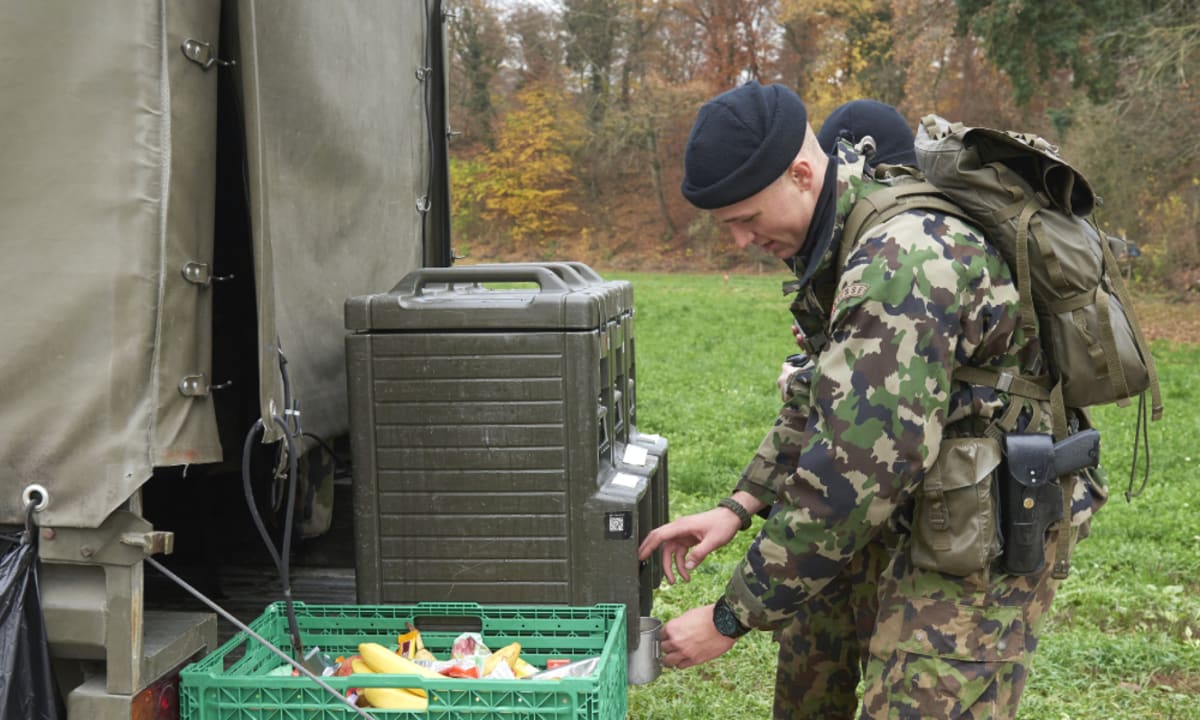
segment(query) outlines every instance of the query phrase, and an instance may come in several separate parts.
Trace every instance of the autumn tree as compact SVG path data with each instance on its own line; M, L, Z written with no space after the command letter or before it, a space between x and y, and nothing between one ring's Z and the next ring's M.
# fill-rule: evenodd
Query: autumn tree
M514 42L516 59L522 83L530 82L557 85L561 80L561 72L564 56L559 17L549 10L533 5L522 5L508 15L506 27Z
M588 106L588 117L593 129L600 124L608 105L612 72L622 27L620 17L621 3L617 0L564 0L563 23L566 36L566 65L581 75Z
M614 73L619 79L619 93L605 113L602 122L591 124L588 141L583 148L580 165L587 168L589 189L586 200L600 229L607 232L616 207L624 214L652 207L658 210L659 239L672 239L678 232L671 206L678 180L672 171L678 160L675 149L682 119L685 115L679 109L697 106L708 92L683 83L664 81L662 60L666 55L675 55L675 49L665 50L665 23L670 13L669 4L658 0L616 0L621 29L614 37L617 43ZM650 226L653 220L648 216L643 225ZM644 201L653 198L653 206Z
M621 16L624 22L619 98L622 107L628 109L633 91L645 82L652 57L658 52L661 58L662 48L661 33L669 4L656 0L622 0ZM660 73L656 73L660 77L664 76Z
M779 18L785 29L784 38L789 42L788 53L781 59L785 76L803 97L814 115L823 116L842 103L856 98L867 97L896 105L903 97L904 75L891 56L894 43L891 3L887 0L780 0Z
M513 237L529 251L533 242L565 232L599 239L572 247L613 248L633 237L659 236L659 247L688 250L719 263L730 260L679 194L684 145L698 106L714 94L752 79L789 84L804 98L815 125L843 101L865 96L893 103L914 125L929 111L966 123L1036 132L1061 145L1065 156L1088 176L1105 200L1098 217L1111 233L1123 228L1154 256L1199 265L1200 135L1193 130L1200 106L1195 75L1200 66L1200 23L1195 0L1069 0L1059 3L1010 0L458 0L456 25L451 28L455 125L471 140L484 140L490 114L495 144L457 143L452 166L456 222L482 237Z
M1200 20L1191 1L1172 0L1133 22L1109 30L1110 47L1122 50L1113 98L1103 103L1092 100L1079 103L1073 114L1074 122L1066 149L1076 156L1105 201L1098 214L1109 232L1123 233L1143 247L1157 280L1171 287L1192 287L1200 277L1200 136L1194 131L1200 107L1200 89L1195 80L1200 70Z
M1196 81L1200 71L1200 15L1193 0L1172 0L1113 33L1116 38L1112 45L1122 48L1122 69L1112 104L1124 126L1131 132L1153 139L1153 149L1145 159L1168 185L1190 183L1200 172L1200 135L1195 130L1200 109L1200 89Z
M673 10L689 22L691 34L685 41L685 46L698 47L701 60L698 77L704 80L715 90L729 89L749 80L761 80L772 77L777 47L775 43L778 27L775 18L777 0L679 0L673 4Z
M489 219L507 224L518 249L532 249L534 244L564 233L570 228L570 221L577 208L570 198L574 179L571 168L570 149L582 134L583 121L557 91L541 83L530 83L516 93L512 108L506 113L498 129L496 149L482 156L488 173L484 215Z
M450 86L450 94L455 112L455 127L468 143L479 141L490 147L495 143L490 126L496 115L491 93L491 83L497 74L506 53L505 39L498 12L489 0L458 0L456 12L449 26L452 72Z
M932 112L965 124L1015 128L1041 132L1045 130L1042 119L1031 114L1028 107L1019 107L1014 103L1012 86L1006 75L989 61L979 39L973 33L958 33L956 0L892 0L893 29L897 37L904 40L893 43L893 61L902 68L904 77L903 98L898 104L899 109L915 125L921 116Z
M780 17L782 29L782 49L779 62L779 75L782 82L790 87L803 98L813 98L815 94L813 86L818 74L813 71L822 64L822 55L825 49L822 39L826 36L830 22L829 18L824 16L812 16L804 17L798 14Z

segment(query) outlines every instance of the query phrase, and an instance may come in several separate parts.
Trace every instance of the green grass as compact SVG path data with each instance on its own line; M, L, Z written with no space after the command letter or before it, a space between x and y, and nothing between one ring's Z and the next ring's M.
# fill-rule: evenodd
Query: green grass
M1113 496L1093 522L1092 535L1077 547L1071 576L1062 585L1047 624L1019 715L1021 719L1148 718L1200 719L1200 525L1196 510L1200 505L1200 393L1192 379L1200 363L1200 346L1154 346L1167 409L1165 419L1150 427L1152 477L1145 492L1128 504L1124 498L1132 455L1136 408L1104 407L1093 414L1103 434L1103 460ZM609 273L610 277L633 280L636 304L635 331L639 380L638 425L642 431L662 434L669 439L672 517L709 508L731 488L775 416L778 404L774 381L784 356L796 350L789 331L790 317L779 285L788 275L682 275ZM630 716L639 720L770 717L775 649L767 633L751 633L722 659L685 671L666 670L656 683L630 689ZM732 544L710 556L687 583L661 587L655 594L655 615L666 620L717 597L753 535L743 532Z

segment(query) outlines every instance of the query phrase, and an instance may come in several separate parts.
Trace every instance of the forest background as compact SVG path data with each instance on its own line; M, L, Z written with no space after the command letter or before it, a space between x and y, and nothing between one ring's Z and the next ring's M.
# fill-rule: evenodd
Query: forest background
M455 251L466 263L567 258L613 269L754 271L778 269L773 257L736 250L708 215L691 208L680 195L683 150L695 111L707 98L752 79L787 84L805 99L814 128L841 102L866 96L895 105L913 126L928 112L968 124L1036 132L1061 147L1062 154L1088 177L1104 201L1096 216L1103 229L1138 245L1137 283L1182 298L1200 291L1200 95L1194 76L1200 68L1200 0L1065 0L1057 3L1016 0L454 0L450 24L451 176Z

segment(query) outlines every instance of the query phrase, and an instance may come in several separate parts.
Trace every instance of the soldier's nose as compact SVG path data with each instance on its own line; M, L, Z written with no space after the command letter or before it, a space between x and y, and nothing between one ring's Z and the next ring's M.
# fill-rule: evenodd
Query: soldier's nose
M731 230L735 244L738 248L743 249L753 242L754 238L754 232L747 229L734 226Z

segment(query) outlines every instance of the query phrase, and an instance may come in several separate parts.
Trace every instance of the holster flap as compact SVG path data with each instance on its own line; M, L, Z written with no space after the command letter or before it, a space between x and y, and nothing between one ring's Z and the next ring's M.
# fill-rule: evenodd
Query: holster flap
M1054 480L1053 467L1054 441L1050 434L1009 434L1004 436L1004 452L1008 471L1012 479L1021 485L1031 487L1043 485Z

